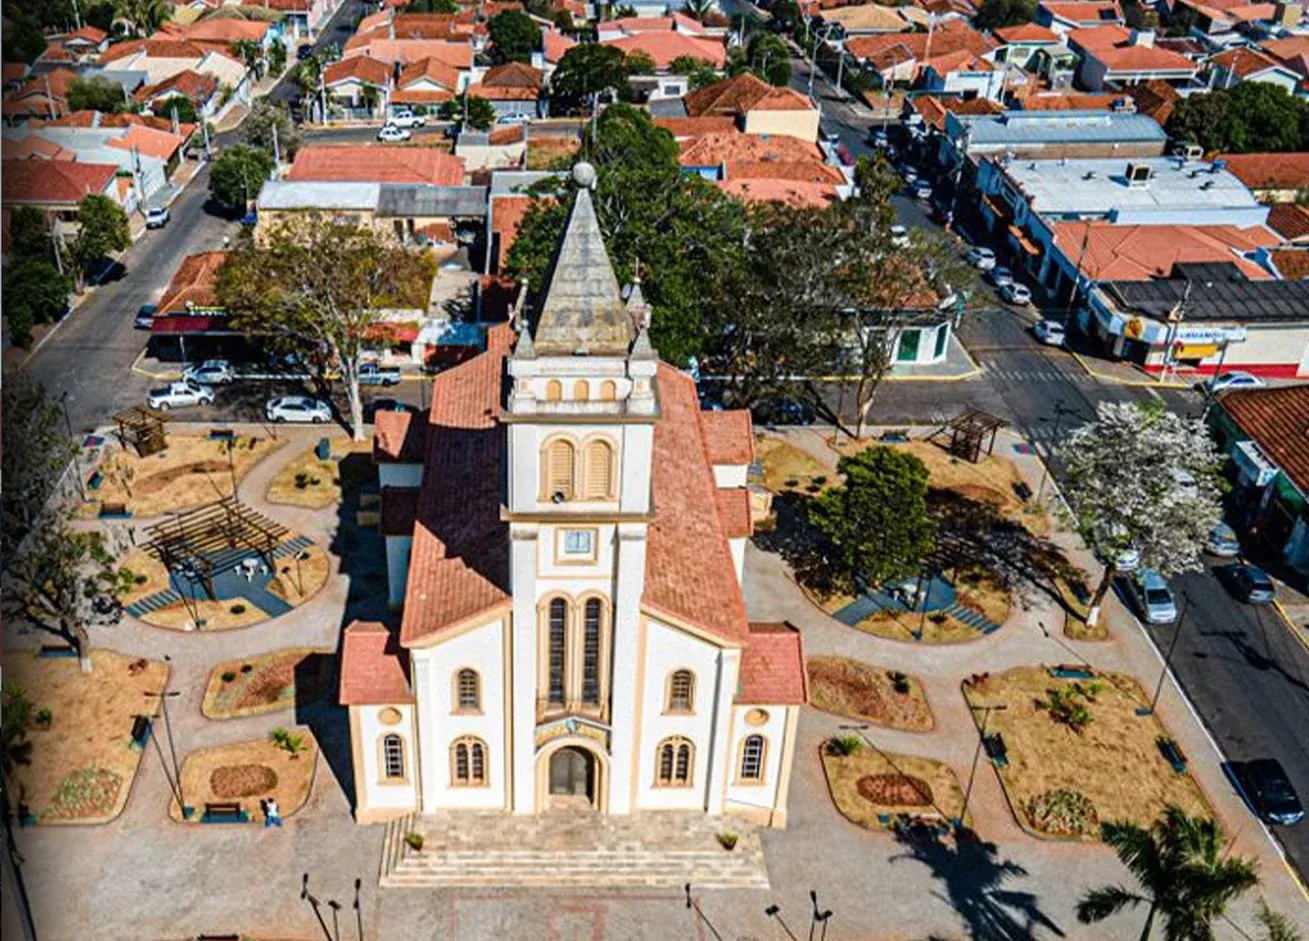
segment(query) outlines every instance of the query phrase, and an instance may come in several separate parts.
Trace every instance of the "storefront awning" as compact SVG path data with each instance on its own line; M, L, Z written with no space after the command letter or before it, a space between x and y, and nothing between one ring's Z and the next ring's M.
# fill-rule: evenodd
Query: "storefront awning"
M1176 346L1175 357L1179 359L1202 359L1219 354L1219 348L1217 344L1191 344L1181 343Z
M1041 254L1041 247L1026 236L1024 232L1015 225L1010 224L1008 228L1009 234L1021 250L1030 255L1037 256Z
M237 331L231 330L228 318L223 316L167 315L155 317L151 325L151 336L168 335L235 335Z

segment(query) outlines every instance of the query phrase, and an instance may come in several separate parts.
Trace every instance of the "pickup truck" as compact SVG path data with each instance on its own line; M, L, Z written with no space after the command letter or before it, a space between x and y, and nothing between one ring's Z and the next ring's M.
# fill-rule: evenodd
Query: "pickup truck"
M167 387L152 390L148 396L147 403L150 408L165 411L175 407L185 407L200 404L211 404L214 400L215 394L213 389L190 380L171 382Z
M364 363L359 368L358 380L360 385L380 385L384 386L397 385L401 379L400 369L396 367L384 367L374 363Z

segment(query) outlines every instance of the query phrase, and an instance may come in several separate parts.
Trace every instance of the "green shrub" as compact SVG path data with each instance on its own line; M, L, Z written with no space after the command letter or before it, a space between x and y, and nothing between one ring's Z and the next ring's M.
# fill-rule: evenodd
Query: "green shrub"
M229 609L230 613L234 615L240 615L245 613L247 609L245 605L239 604L232 604Z
M410 832L405 835L404 840L407 845L416 852L420 852L425 842L425 838L423 834L415 832Z
M828 747L830 753L837 756L846 757L853 755L863 747L863 740L857 735L844 735L829 740Z
M729 851L734 849L738 842L739 836L734 832L728 831L717 834L717 838L720 844L724 849Z
M225 671L221 676L222 681L225 683L230 683L234 681L236 677L236 673L229 671Z

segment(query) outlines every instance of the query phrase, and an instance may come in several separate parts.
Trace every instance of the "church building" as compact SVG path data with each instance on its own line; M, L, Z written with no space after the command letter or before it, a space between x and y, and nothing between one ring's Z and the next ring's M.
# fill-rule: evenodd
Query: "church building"
M742 592L745 544L753 529L746 471L754 456L751 418L745 411L701 411L693 379L659 359L648 334L650 311L636 282L624 300L606 251L590 193L596 171L582 163L573 172L577 195L536 308L489 330L486 352L435 377L428 415L379 412L374 432L391 603L401 611L399 633L377 623L355 623L345 631L339 699L349 707L357 820L372 823L405 814L465 808L533 814L564 810L619 814L651 810L695 810L784 827L799 708L808 696L801 637L789 624L748 624Z

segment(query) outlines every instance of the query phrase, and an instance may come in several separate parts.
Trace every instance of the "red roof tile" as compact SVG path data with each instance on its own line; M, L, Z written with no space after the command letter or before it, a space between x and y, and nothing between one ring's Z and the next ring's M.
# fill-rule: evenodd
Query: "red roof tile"
M145 125L133 124L128 129L126 134L108 143L109 147L130 151L134 149L139 153L166 161L171 159L186 142L185 136L153 128Z
M426 452L426 436L427 422L421 417L408 412L386 410L377 412L374 419L374 441L373 456L375 463L422 463Z
M1309 279L1309 248L1298 248L1296 249L1282 249L1271 252L1271 257L1274 264L1286 280L1300 280Z
M381 623L355 621L343 633L339 700L342 705L372 705L413 703L415 699L407 678L407 656L394 641L394 635Z
M452 92L457 88L459 77L459 70L441 58L427 57L412 62L404 67L396 83L398 89L402 89L421 81L426 80Z
M736 488L720 488L716 494L718 517L725 537L729 539L746 538L753 534L750 493L744 486Z
M1124 93L1050 93L1048 94L1034 94L1022 99L1020 103L1023 110L1034 111L1063 110L1112 110L1116 103L1124 100Z
M725 45L721 41L707 37L699 38L676 32L642 32L607 41L603 44L618 48L628 55L639 52L649 55L659 69L667 69L674 59L684 56L705 60L718 69L726 65L727 57Z
M465 41L451 42L440 40L406 39L390 39L356 36L348 40L344 48L345 57L364 55L386 62L414 63L432 57L458 69L470 69L472 64L472 53L471 44Z
M1283 387L1227 391L1219 396L1219 403L1246 435L1255 441L1266 456L1281 468L1302 492L1309 492L1309 436L1304 433L1309 424L1309 384Z
M392 68L388 63L363 55L357 55L328 64L323 74L323 82L328 85L349 81L365 83L384 88L390 85L392 74Z
M758 705L802 705L808 703L808 687L802 638L800 632L790 623L753 623L749 625L748 642L742 654L737 694L734 701L739 704Z
M747 72L731 78L705 86L687 95L683 101L688 115L692 118L723 116L738 117L755 110L814 110L807 97L792 89L775 87Z
M997 43L962 20L948 20L933 30L929 39L928 33L887 34L852 37L846 41L846 48L854 57L875 59L890 53L890 62L878 66L884 68L896 62L916 61L927 55L937 57L965 49L981 57L998 47Z
M1211 56L1210 62L1243 79L1255 74L1271 69L1286 68L1280 61L1256 49L1247 47L1239 47Z
M677 140L685 139L711 133L724 133L736 130L736 119L732 116L722 116L720 117L688 117L684 118L662 117L655 117L654 122L657 126L669 131Z
M811 161L822 165L822 152L815 143L809 143L787 135L748 135L734 130L730 132L707 134L681 142L679 160L682 166L715 166L728 161Z
M210 251L185 256L164 292L158 306L158 316L187 312L189 303L192 307L211 308L217 305L216 282L218 270L226 259L225 251Z
M464 160L433 147L362 144L304 146L299 150L287 175L288 180L299 181L367 182L453 186L461 185L464 180Z
M1124 18L1121 8L1117 1L1111 2L1095 2L1095 0L1071 0L1071 2L1043 2L1038 5L1045 9L1055 18L1075 23L1122 22Z
M1253 153L1220 155L1220 159L1225 160L1229 171L1248 187L1255 190L1270 189L1296 190L1309 188L1309 152L1292 153Z
M713 185L734 198L746 203L763 202L777 202L796 208L823 208L839 198L839 194L835 185L827 182L810 182L786 179L762 178L748 178L742 178L716 181Z
M754 458L754 445L752 419L749 411L742 409L700 412L701 426L711 464L736 465L749 464Z
M997 29L994 32L997 37L1006 43L1035 43L1040 42L1057 43L1061 40L1051 29L1030 22L1014 26Z
M117 174L118 166L108 164L86 164L68 161L36 160L3 160L1 171L3 199L4 203L74 204L87 194L103 194Z
M1271 207L1268 218L1268 225L1289 241L1297 241L1309 237L1309 207L1302 206L1290 203L1278 203Z
M219 84L218 80L212 76L199 73L192 70L185 70L155 84L143 87L134 94L138 101L148 102L154 98L170 94L183 95L198 103L207 102L217 91Z
M1242 228L1229 225L1211 226L1174 225L1117 225L1101 222L1052 222L1056 242L1068 257L1080 257L1082 274L1093 280L1144 280L1167 277L1176 263L1232 262L1251 280L1271 278L1264 268L1239 254L1277 245L1281 240L1261 225Z

